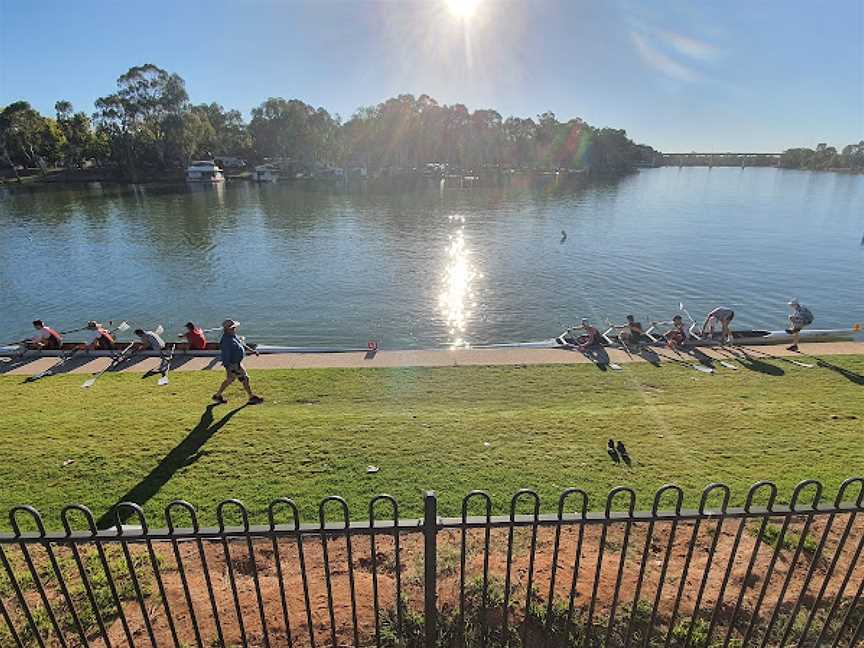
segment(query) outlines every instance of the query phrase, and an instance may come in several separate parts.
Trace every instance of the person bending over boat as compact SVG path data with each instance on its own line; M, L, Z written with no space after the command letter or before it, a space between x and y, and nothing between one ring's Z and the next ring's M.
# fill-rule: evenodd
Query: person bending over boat
M148 350L157 351L161 354L165 347L165 343L161 336L154 331L139 329L134 330L134 334L140 339L138 351L144 351Z
M62 340L62 336L54 329L44 324L43 320L36 319L32 323L37 332L33 336L29 342L29 346L34 349L57 350L61 349Z
M220 353L221 361L226 371L226 378L212 398L216 403L223 404L227 402L223 395L224 390L236 379L240 381L249 398L246 404L253 405L262 403L264 399L252 392L248 375L242 363L246 352L246 347L236 334L239 323L231 319L226 319L223 323L223 334L220 340Z
M664 334L667 346L673 350L678 350L684 347L688 344L690 336L681 316L682 315L674 315L672 322L672 328Z
M202 350L206 349L207 341L202 329L191 322L187 322L185 326L186 332L177 336L183 338L185 337L188 343L188 348L191 350Z
M87 350L112 350L114 343L113 337L109 331L101 326L97 321L91 321L86 325L85 342L84 348Z
M716 324L720 322L722 329L723 342L730 342L733 338L730 326L734 316L734 311L726 307L718 307L711 311L706 317L701 330L703 338L707 335L713 338Z
M796 297L787 303L790 308L789 323L790 324L788 332L792 334L793 338L793 344L786 348L791 351L798 351L801 330L813 323L814 317L811 311L806 307L800 304Z

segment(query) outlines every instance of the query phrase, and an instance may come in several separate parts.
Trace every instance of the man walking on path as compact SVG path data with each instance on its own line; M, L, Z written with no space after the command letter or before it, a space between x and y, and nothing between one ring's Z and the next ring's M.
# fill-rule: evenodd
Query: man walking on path
M264 399L254 394L251 388L248 375L242 364L246 350L245 345L236 337L236 330L240 323L227 318L222 324L223 332L220 342L220 351L221 361L226 371L226 377L216 393L211 397L216 403L223 404L227 402L223 395L224 390L236 379L241 382L249 398L246 404L255 405L262 403Z

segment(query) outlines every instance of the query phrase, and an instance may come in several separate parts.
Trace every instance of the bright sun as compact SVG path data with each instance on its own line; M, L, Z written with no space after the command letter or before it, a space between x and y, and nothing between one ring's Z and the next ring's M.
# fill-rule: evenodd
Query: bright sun
M453 16L463 20L469 20L475 13L481 0L446 0L447 7Z

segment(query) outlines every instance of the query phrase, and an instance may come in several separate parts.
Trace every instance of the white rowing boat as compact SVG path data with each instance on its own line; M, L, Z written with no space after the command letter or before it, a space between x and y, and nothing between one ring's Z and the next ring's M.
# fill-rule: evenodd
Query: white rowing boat
M793 338L790 332L783 330L778 331L758 330L732 330L733 344L740 345L763 345L788 344L792 342ZM805 329L800 332L800 342L825 342L852 341L861 330L860 324L848 329ZM471 345L475 349L490 349L497 348L572 349L576 347L563 335L545 340L481 345ZM694 346L717 346L723 344L722 333L716 332L713 337L691 338L690 342ZM620 347L620 343L614 336L614 331L610 328L603 333L604 338L609 342L603 346ZM661 339L655 344L666 344Z
M334 353L367 352L367 348L330 347L318 346L314 347L259 345L248 344L249 348L260 355L283 354L317 354ZM69 354L74 350L81 347L81 343L64 343L61 348L56 350L34 349L27 349L19 344L4 346L0 347L0 357L8 357L26 359L33 359L41 357L60 357ZM205 349L189 349L186 343L176 345L173 356L194 357L218 357L220 353L218 343L208 343ZM115 357L127 344L116 342L113 349L85 350L80 350L75 353L75 358ZM139 357L161 357L163 352L148 350L135 353Z

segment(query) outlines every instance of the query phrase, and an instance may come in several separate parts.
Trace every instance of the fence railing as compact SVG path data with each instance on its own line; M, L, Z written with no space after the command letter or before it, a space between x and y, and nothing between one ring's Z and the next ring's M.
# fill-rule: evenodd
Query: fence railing
M658 489L649 511L636 511L636 493L627 487L611 490L601 510L590 510L587 492L574 488L563 491L552 512L541 512L540 496L527 489L514 494L506 516L493 516L493 499L479 490L464 497L459 518L439 518L436 494L426 494L423 519L401 519L397 500L385 494L371 499L363 521L352 521L347 502L335 496L321 501L317 523L302 523L297 505L282 497L269 504L266 525L250 525L247 509L237 500L224 501L216 508L217 527L200 527L195 508L179 500L166 506L164 528L151 529L140 506L130 502L118 506L116 527L101 531L86 506L68 506L59 514L63 531L49 532L36 509L21 505L10 510L11 533L0 535L0 646L365 646L701 646L864 646L864 478L846 480L833 498L825 498L820 482L802 481L781 506L775 485L760 481L749 490L743 508L731 508L731 489L719 483L707 486L695 510L684 510L684 491L672 485Z

